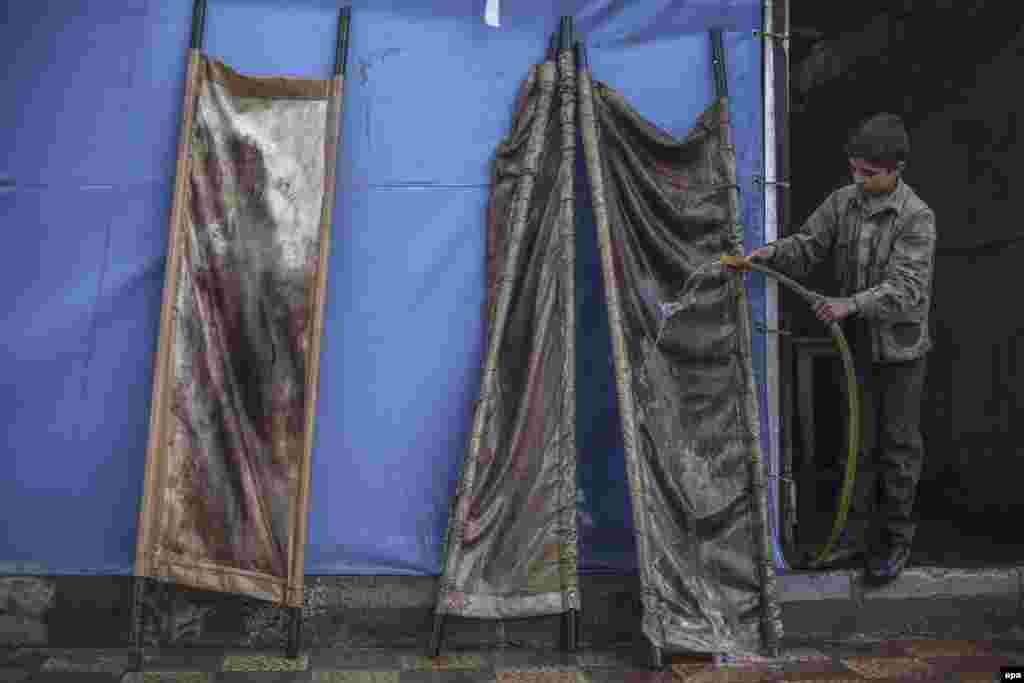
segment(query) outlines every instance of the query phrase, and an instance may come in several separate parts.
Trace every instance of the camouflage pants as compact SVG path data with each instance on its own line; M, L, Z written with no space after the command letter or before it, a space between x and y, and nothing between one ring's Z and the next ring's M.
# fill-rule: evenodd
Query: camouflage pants
M860 457L850 510L848 530L854 541L867 541L870 547L881 549L893 543L912 544L916 524L912 516L917 484L920 478L924 454L924 445L920 430L920 409L926 369L926 358L900 363L878 364L864 358L862 336L857 334L854 348L861 391L862 432Z

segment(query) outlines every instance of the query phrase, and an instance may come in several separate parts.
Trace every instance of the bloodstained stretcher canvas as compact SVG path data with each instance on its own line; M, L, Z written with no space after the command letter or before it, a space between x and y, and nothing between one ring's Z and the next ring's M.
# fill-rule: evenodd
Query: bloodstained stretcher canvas
M342 81L241 76L226 65L191 50L171 224L135 574L198 588L242 594L291 606L301 606L309 498L310 461L317 385Z

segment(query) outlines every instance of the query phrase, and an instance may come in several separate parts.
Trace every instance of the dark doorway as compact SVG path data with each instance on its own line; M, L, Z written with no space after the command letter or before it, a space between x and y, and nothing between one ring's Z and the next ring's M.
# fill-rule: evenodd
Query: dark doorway
M916 508L920 521L911 564L946 566L994 566L1024 561L1024 531L1007 521L1024 513L1019 481L1024 480L1024 417L1016 409L1024 404L1016 359L1024 338L1013 316L999 315L998 301L1017 290L1010 280L1024 254L1024 235L1018 226L1021 200L1004 191L1019 169L1015 98L1007 96L1020 67L1021 11L1017 5L993 0L924 3L905 0L880 9L870 3L791 3L789 214L780 236L791 235L830 192L849 182L842 147L852 127L869 115L884 111L902 115L910 133L912 153L905 179L936 212L939 233L933 289L932 325L934 342L922 410L926 457ZM798 482L797 516L802 540L816 546L825 541L835 515L845 414L839 362L821 359L815 368L815 431L818 472ZM798 337L825 337L828 333L801 299L780 289L780 323ZM837 293L827 263L804 284L824 294ZM801 472L800 438L794 439L794 472ZM793 368L782 368L781 382L794 382Z

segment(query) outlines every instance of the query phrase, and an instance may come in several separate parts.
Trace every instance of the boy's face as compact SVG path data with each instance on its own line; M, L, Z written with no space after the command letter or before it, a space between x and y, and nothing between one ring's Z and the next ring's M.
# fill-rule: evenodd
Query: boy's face
M872 164L866 160L859 158L849 158L850 171L855 183L867 194L882 194L890 192L896 188L902 164L893 170Z

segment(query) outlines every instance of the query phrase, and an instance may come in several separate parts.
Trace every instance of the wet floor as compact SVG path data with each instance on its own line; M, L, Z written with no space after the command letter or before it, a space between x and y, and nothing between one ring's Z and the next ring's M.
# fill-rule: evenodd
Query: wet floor
M635 649L570 653L505 649L453 652L439 658L424 657L422 652L391 650L315 650L294 660L281 657L280 653L201 650L147 651L143 673L134 672L138 657L130 650L11 649L0 653L0 682L89 681L153 682L166 681L212 682L217 681L297 681L333 683L406 683L425 681L448 683L662 683L677 681L693 683L851 681L998 681L1001 667L1024 665L1024 641L914 640L875 642L786 641L778 658L723 659L674 656L664 671L651 671L642 652Z

